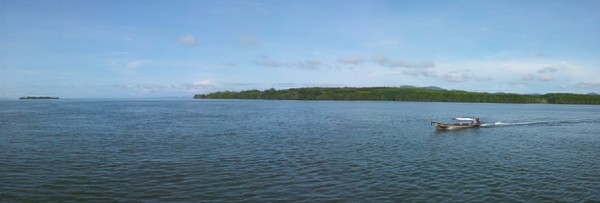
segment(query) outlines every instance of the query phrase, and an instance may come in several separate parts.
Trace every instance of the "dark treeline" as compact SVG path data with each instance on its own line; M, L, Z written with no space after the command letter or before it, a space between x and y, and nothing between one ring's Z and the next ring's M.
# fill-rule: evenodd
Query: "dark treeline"
M22 97L18 98L21 100L30 99L59 99L59 97L55 97L43 96L27 96L26 97Z
M250 90L237 92L231 91L218 92L207 94L198 94L193 97L196 99L255 99L278 100L366 100L389 101L410 101L433 102L469 102L492 103L539 103L562 104L600 104L600 95L584 95L578 94L556 93L541 95L530 95L503 93L492 93L470 92L455 90L434 89L426 88L381 87L351 88L352 87L334 88L310 87L312 88L298 88L278 90L272 88L267 90Z

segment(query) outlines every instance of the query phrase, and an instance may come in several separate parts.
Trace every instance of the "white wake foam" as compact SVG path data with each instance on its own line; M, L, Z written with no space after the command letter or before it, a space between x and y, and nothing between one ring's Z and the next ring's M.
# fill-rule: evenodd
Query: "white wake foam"
M480 126L504 126L521 125L525 125L536 124L547 123L545 122L535 121L533 122L515 122L507 123L503 122L485 123Z

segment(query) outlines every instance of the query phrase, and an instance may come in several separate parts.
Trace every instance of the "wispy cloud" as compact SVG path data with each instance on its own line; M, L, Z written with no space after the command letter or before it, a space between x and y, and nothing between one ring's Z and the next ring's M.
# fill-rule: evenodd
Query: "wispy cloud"
M126 67L131 69L135 69L138 68L143 65L148 63L148 61L144 60L135 60L127 62Z
M546 58L532 57L528 58L518 58L510 60L506 58L498 59L490 59L486 58L482 59L461 61L442 61L439 68L450 72L465 69L472 70L472 80L485 81L490 87L494 86L497 91L543 91L557 91L558 84L572 83L584 81L591 81L598 82L590 75L596 66L592 64L580 64L562 60ZM565 86L573 88L571 84Z
M435 72L429 69L412 69L408 70L402 71L403 74L411 76L423 76L433 78L437 78L438 76L439 75Z
M458 72L451 72L443 74L435 72L434 69L436 65L433 61L423 60L416 62L412 62L404 60L392 59L384 55L375 55L371 60L371 62L382 67L392 69L402 69L401 74L409 76L416 77L421 76L431 78L440 78L452 82L463 82L474 77L467 77L468 75L464 73Z
M520 80L511 80L513 81L508 81L507 84L513 86L524 86L529 84L529 82L528 81Z
M297 61L294 63L294 67L295 66L302 69L313 70L318 70L322 64L320 61L316 60L305 60L303 61Z
M199 81L195 81L191 82L192 85L197 86L211 86L216 84L215 82L208 80L201 80Z
M428 61L421 61L416 63L400 60L391 59L383 55L378 55L374 57L373 57L372 61L375 63L385 67L392 68L418 68L416 69L425 68L423 69L430 68L434 68L435 66L434 62Z
M243 35L238 38L238 43L243 46L250 47L258 45L259 41L257 37L252 35Z
M468 70L463 70L459 71L453 71L443 74L442 77L445 80L449 82L453 82L458 83L464 82L475 78L475 76Z
M554 73L558 71L558 69L554 67L548 67L541 69L536 72L543 74L546 73Z
M400 44L398 40L394 39L382 39L380 40L371 42L366 44L367 47L372 48L373 48L392 47L397 46Z
M114 60L108 61L108 65L114 70L122 74L131 75L139 74L138 73L139 69L144 65L149 64L149 61L136 59L137 60L130 60L126 61L118 60Z
M574 87L578 89L582 89L592 91L599 93L600 93L600 83L596 82L581 82L574 85Z
M267 57L264 57L259 60L255 60L254 63L257 65L272 68L296 68L310 70L319 70L323 64L322 63L321 61L317 60L309 59L311 60L300 60L283 62L274 60Z
M42 74L42 72L38 70L30 69L27 69L23 70L18 70L17 72L19 73L31 75L37 75Z
M271 68L276 68L287 67L288 65L288 64L276 61L271 59L265 58L260 60L256 60L253 62L257 65L258 65Z
M169 86L168 85L150 84L114 84L113 87L119 89L123 89L130 90L141 93L154 93L161 92L169 88Z
M546 67L538 70L534 73L528 73L523 76L522 77L520 81L516 81L514 80L509 82L509 84L520 85L524 85L528 84L533 81L537 81L546 82L554 80L555 76L555 73L558 72L558 69L554 67Z
M188 46L198 46L198 43L196 39L191 35L184 35L186 36L181 36L178 38L178 42L183 45Z
M358 65L362 64L366 62L366 60L364 57L358 56L349 56L347 57L338 58L337 61L337 62L344 65Z
M201 81L196 81L178 84L168 84L146 83L118 83L107 85L86 85L86 88L100 90L118 92L118 91L127 92L137 96L152 95L166 95L164 94L186 95L205 92L220 91L219 87L222 86L218 83L210 80L199 80Z

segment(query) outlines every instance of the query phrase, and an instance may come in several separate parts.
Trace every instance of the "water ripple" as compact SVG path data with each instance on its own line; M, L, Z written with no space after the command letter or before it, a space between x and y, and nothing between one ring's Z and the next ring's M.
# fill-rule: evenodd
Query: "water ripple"
M381 102L190 101L60 101L51 103L39 102L3 102L0 109L0 202L145 202L271 202L275 201L298 202L341 201L346 202L569 202L600 201L600 165L599 108L594 106L518 105ZM485 112L482 118L505 122L492 127L452 132L437 132L428 125L426 116L445 109L456 109L452 114L471 114L475 112Z

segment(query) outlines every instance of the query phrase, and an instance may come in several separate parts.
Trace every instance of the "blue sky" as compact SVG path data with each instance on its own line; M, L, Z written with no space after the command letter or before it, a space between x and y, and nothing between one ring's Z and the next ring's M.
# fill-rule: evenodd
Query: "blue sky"
M28 95L46 95L67 98L88 98L188 96L214 91L325 86L434 86L471 91L525 93L569 92L574 93L600 92L600 1L565 1L561 0L527 1L494 0L452 1L354 1L350 0L300 1L289 0L259 1L244 0L236 1L120 1L0 0L0 98L15 98Z

